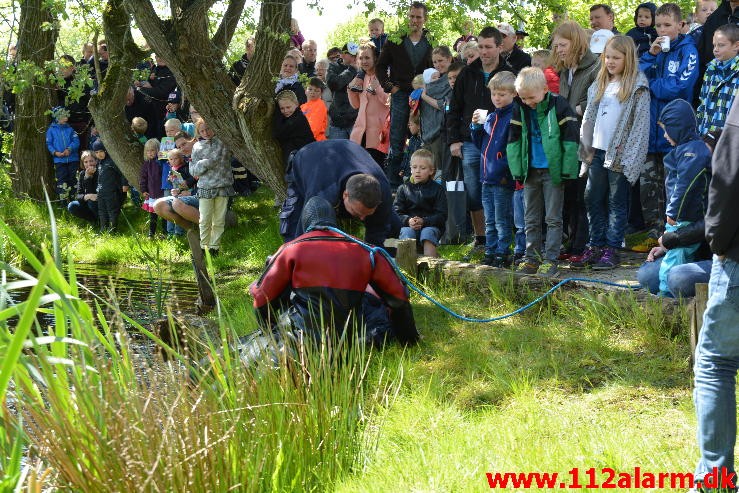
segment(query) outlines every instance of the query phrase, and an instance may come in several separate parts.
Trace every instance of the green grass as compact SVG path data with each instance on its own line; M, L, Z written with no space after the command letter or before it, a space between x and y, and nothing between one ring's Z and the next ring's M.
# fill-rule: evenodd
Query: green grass
M226 358L220 378L194 394L185 388L180 371L149 370L137 378L132 370L142 363L115 352L112 334L107 352L70 353L77 362L82 353L101 376L78 372L98 392L83 392L77 397L86 415L69 414L69 398L61 391L59 410L30 402L44 460L56 470L55 482L83 490L96 489L106 478L111 489L138 489L144 484L164 490L221 491L240 482L239 490L374 492L417 491L461 492L489 490L485 472L566 472L575 467L611 467L617 471L690 472L697 457L688 363L687 324L666 325L656 305L643 306L588 291L561 291L526 314L494 324L470 324L456 321L418 296L413 297L415 319L423 338L419 346L404 350L394 345L368 359L361 354L337 374L318 357L311 385L295 385L288 373L278 372L254 384L254 375ZM258 276L265 258L280 245L271 195L262 189L256 196L236 202L241 227L225 232L223 253L214 263L222 312L222 337L249 331L254 326L247 286ZM62 214L59 223L61 242L76 260L149 267L155 258L177 277L192 276L186 244L177 240L146 240L146 215L128 206L126 212L138 234L98 235ZM508 312L538 295L495 284L481 293L456 285L426 286L432 295L459 312L482 318ZM34 203L3 204L0 213L37 252L50 242L44 209ZM4 238L4 252L15 262L21 257L12 242ZM74 336L99 344L100 336L79 329ZM460 256L460 248L445 248L444 255ZM101 330L101 320L89 322Z

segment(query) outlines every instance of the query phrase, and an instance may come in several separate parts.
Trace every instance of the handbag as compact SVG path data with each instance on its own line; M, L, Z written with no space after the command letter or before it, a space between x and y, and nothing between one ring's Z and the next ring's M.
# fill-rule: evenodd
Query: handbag
M461 178L461 171L462 167L460 158L452 157L452 165L456 170L454 180L446 182L446 194L448 211L445 232L441 240L441 244L461 244L466 242L467 208L467 198L465 190L464 182Z

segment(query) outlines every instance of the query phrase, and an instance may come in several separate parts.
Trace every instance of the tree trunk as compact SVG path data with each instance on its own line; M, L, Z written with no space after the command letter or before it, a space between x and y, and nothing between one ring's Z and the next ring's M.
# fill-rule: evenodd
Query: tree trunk
M137 63L145 57L146 53L139 49L133 41L130 29L130 18L122 6L121 0L110 0L103 12L103 26L109 53L109 65L104 79L99 82L97 94L93 95L88 106L108 153L131 185L138 186L141 164L143 160L143 146L133 134L125 115L125 104L126 94L131 84L131 73Z
M277 73L287 46L287 37L277 33L287 33L291 14L291 0L281 0L262 3L260 20L256 41L260 47L245 75L236 98L234 94L235 88L222 62L223 49L230 37L227 26L233 25L233 18L239 16L245 0L232 0L214 41L209 38L207 26L208 2L186 2L184 6L174 0L172 20L164 22L158 17L150 1L134 0L123 0L147 41L154 51L165 59L185 94L239 161L255 174L281 198L285 194L284 172L279 145L271 138L271 120L274 109L272 75Z
M36 199L44 199L44 185L49 192L49 197L54 197L55 180L51 156L46 147L45 136L50 120L46 113L53 105L52 95L48 86L33 81L29 88L19 93L17 97L11 176L13 189L16 195L30 197ZM44 22L56 26L56 21L46 6L46 0L26 0L21 3L21 9L17 58L19 64L25 61L34 63L37 67L44 67L45 62L52 60L54 56L54 48L58 31L56 27L49 29L42 29Z

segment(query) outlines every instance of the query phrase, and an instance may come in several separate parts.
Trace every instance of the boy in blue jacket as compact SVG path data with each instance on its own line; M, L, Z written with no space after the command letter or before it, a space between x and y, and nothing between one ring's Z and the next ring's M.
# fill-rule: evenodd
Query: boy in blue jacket
M686 100L678 99L667 104L662 112L657 124L663 129L665 138L674 148L664 158L666 177L665 184L667 201L666 208L666 232L674 232L704 218L706 211L706 195L710 179L711 154L708 148L698 134L696 119L691 106ZM672 267L693 261L693 257L700 244L700 243L668 250L662 262L659 273L661 294L669 295L666 276Z
M53 157L57 185L56 190L60 199L69 202L76 190L77 180L77 173L79 169L79 151L80 141L75 131L68 123L70 113L64 106L58 106L52 109L52 116L53 120L46 133L46 147Z
M641 56L639 66L648 78L651 96L649 154L641 180L641 202L646 226L658 234L661 228L665 210L663 189L664 177L663 156L671 151L671 147L659 128L657 122L658 117L668 103L678 98L689 100L693 98L695 85L699 77L700 68L698 52L692 37L680 33L682 18L680 7L673 3L666 3L657 8L655 25L658 36L648 51Z
M512 72L504 71L494 75L488 84L494 109L486 118L481 118L480 110L474 110L471 126L471 139L481 151L480 170L480 179L482 186L482 202L485 218L485 231L486 237L485 254L482 264L507 268L512 264L511 249L511 242L513 223L513 197L515 183L510 172L506 155L506 149L514 99L516 95L515 84L516 77Z

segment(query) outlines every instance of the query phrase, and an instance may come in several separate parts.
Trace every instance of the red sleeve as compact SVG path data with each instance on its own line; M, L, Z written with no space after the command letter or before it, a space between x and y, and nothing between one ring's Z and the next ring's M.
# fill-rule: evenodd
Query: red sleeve
M260 278L251 285L249 289L253 299L253 307L257 309L262 307L279 298L282 294L290 285L294 264L290 251L291 244L286 244L275 254Z

